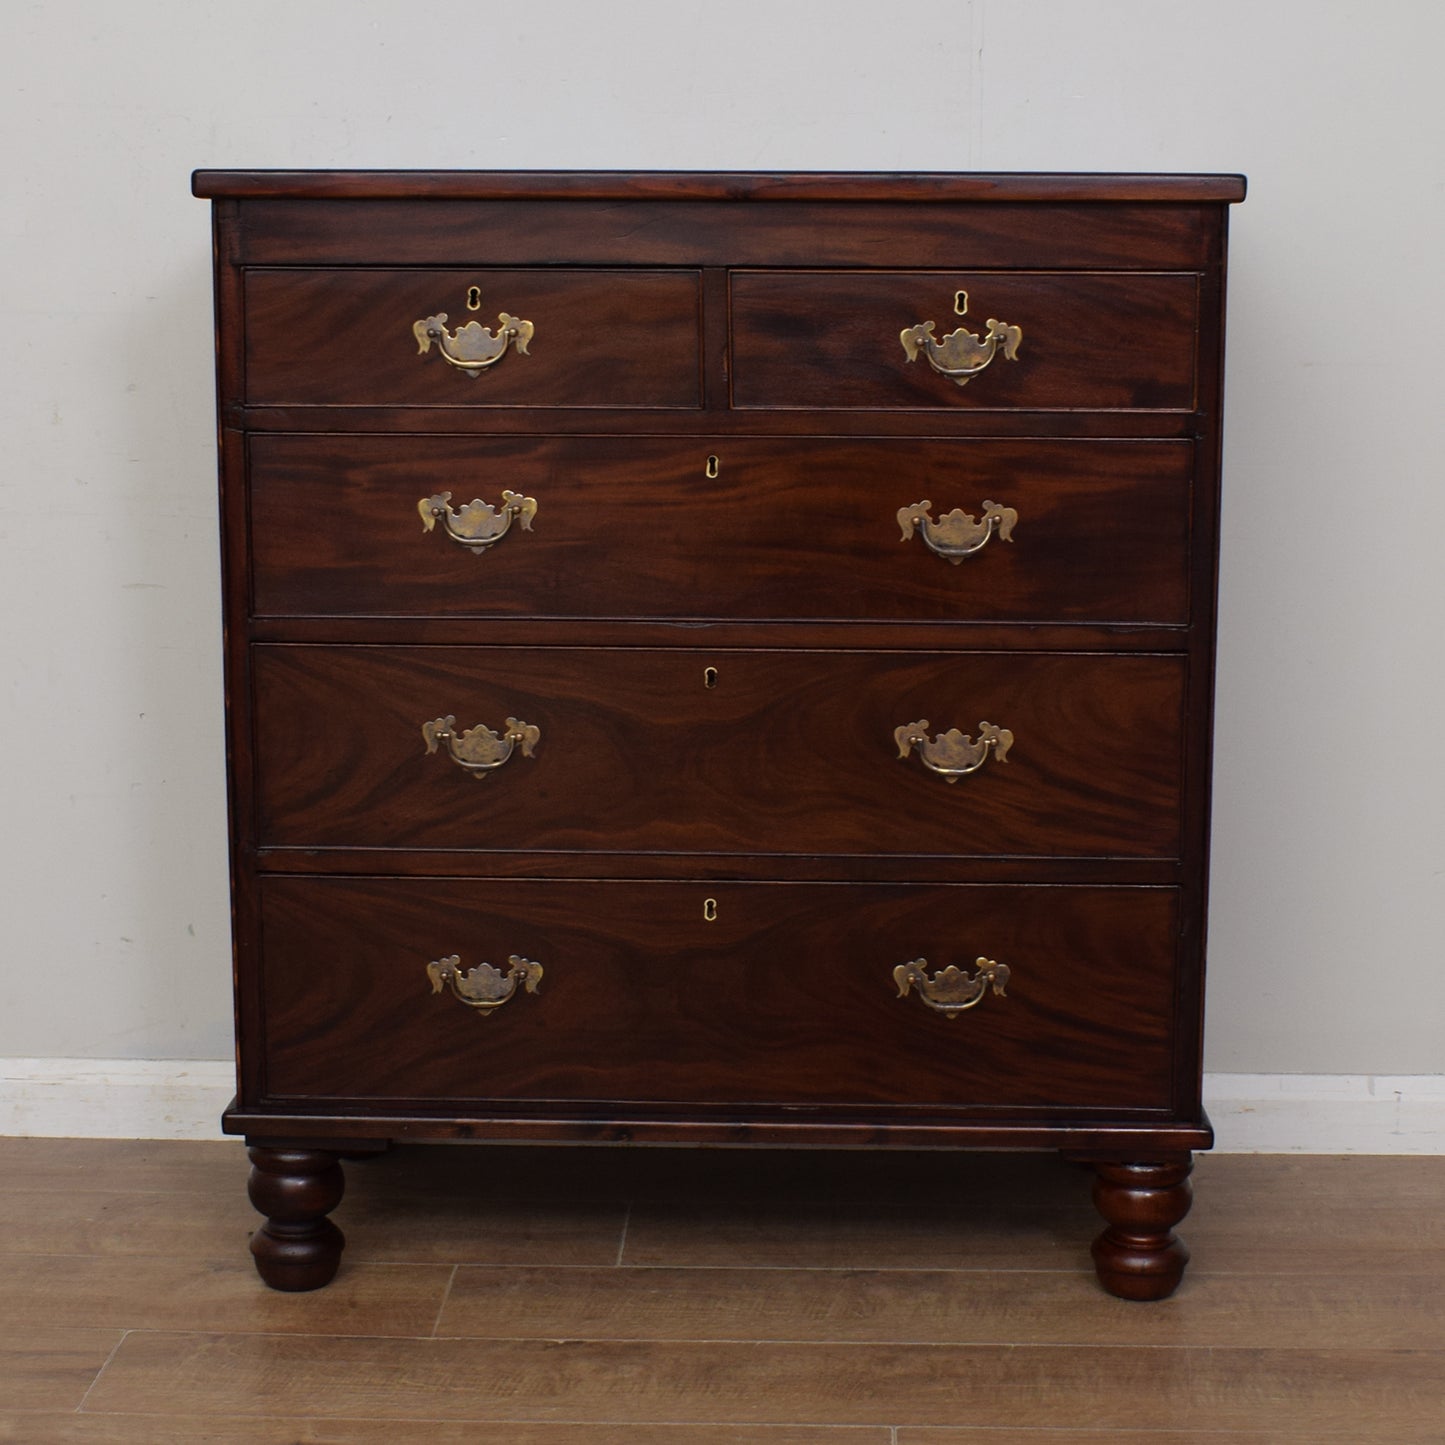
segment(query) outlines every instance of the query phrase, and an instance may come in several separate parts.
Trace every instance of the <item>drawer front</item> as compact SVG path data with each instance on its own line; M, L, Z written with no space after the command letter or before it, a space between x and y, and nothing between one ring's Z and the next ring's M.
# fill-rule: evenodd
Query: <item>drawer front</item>
M258 268L245 273L245 392L249 404L696 408L700 403L700 285L696 271L436 270L319 270ZM444 351L476 368L499 331L501 312L532 326L524 354L514 340L483 370L464 370L448 361ZM446 341L429 341L423 352L415 324L445 314ZM468 310L468 292L480 290L478 310ZM480 328L469 336L455 334L473 322Z
M251 438L250 471L254 609L262 616L325 615L1051 621L1179 624L1187 620L1187 545L1192 444L1184 442L600 438L463 438L269 435ZM530 500L508 517L503 493Z
M257 741L258 841L261 846L897 855L924 854L1170 858L1178 855L1185 660L1180 656L438 647L338 647L267 644L252 649ZM509 718L523 725L512 742L458 736L476 725L501 734ZM982 722L1010 730L1013 746L982 748ZM978 767L953 782L924 764ZM453 737L431 728L431 753L422 727L451 716ZM943 735L958 728L978 750L949 746ZM897 732L924 723L917 744Z
M510 882L269 877L262 882L264 1087L271 1100L552 1106L581 1102L688 1104L690 1111L772 1105L841 1105L898 1111L1168 1107L1178 917L1172 890L1078 887ZM951 964L975 979L980 955L1009 969L1001 995L986 984L976 1005L949 1016L923 1002L915 973L904 997L894 969L916 961L927 988ZM465 996L506 1000L487 1012L454 993L452 976ZM541 966L506 979L510 955ZM481 964L497 967L501 979L466 978ZM427 968L455 956L454 973ZM968 1001L966 979L952 1001Z
M1182 273L858 272L758 272L734 273L731 290L733 405L745 408L866 408L1191 410L1195 404L1195 345L1199 313L1197 277ZM912 362L900 334L931 320L939 344L960 329L977 338L981 350L971 356L966 335L948 343L937 364L951 370L984 366L961 386L932 366L927 347L915 348ZM987 345L990 317L1019 331L1013 360L1007 356L1008 342ZM955 314L956 296L966 293L967 314Z

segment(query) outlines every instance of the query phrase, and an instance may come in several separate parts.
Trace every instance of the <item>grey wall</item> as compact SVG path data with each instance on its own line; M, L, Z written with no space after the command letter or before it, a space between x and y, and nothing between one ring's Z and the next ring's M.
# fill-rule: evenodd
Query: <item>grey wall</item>
M924 0L778 0L401 4L366 0L98 0L8 6L0 92L6 142L0 386L0 739L5 917L0 939L0 1056L223 1058L230 1052L207 210L186 191L192 166L1245 170L1251 198L1234 213L1209 1062L1215 1071L1445 1073L1445 679L1439 635L1445 607L1442 363L1445 176L1438 60L1445 51L1445 9L1432 1Z

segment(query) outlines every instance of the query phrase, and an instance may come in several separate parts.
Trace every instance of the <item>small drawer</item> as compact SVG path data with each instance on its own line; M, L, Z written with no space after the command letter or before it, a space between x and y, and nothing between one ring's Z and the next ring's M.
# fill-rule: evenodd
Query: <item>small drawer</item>
M245 274L245 398L252 405L695 408L701 404L700 279L696 271L275 269L253 268ZM510 336L501 316L512 317L518 334Z
M731 282L732 400L740 408L864 408L1192 410L1195 404L1195 352L1199 310L1197 277L1186 273L996 272L754 272L734 272ZM928 338L913 330L932 322ZM992 338L991 319L1002 329Z
M1179 848L1184 657L1178 655L1037 653L333 646L265 644L253 647L259 845L524 851L1174 858ZM1012 734L986 743L985 723Z
M263 1088L269 1102L554 1109L588 1103L687 1105L690 1113L746 1108L825 1106L906 1113L1168 1108L1179 908L1173 890L1112 887L302 879L273 876L261 880ZM951 987L937 975L952 966L962 971Z
M262 435L251 438L249 466L254 611L262 617L333 616L992 621L1181 624L1188 620L1187 552L1192 444L1185 442L1030 441L786 438L468 438Z

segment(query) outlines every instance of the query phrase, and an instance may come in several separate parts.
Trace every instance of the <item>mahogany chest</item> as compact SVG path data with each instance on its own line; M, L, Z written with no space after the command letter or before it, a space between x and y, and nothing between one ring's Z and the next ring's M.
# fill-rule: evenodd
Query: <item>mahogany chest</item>
M339 1262L340 1156L407 1139L1061 1149L1097 1166L1099 1278L1117 1295L1157 1299L1179 1283L1191 1152L1211 1144L1200 1080L1226 213L1245 191L1237 176L546 174L200 171L193 189L214 202L228 727L239 1091L223 1125L250 1142L258 1270L282 1290L323 1286Z

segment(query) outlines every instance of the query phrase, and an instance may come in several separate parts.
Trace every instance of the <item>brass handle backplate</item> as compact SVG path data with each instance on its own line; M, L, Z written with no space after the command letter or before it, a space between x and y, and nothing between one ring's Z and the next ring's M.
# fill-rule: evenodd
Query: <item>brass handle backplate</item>
M540 738L540 728L509 716L502 736L481 724L458 734L455 729L456 717L448 715L423 723L421 730L428 754L435 753L441 742L446 742L448 753L454 762L474 777L481 778L505 764L519 748L523 756L532 757Z
M927 960L922 957L894 968L893 977L902 999L915 987L921 1001L930 1008L951 1018L977 1005L991 985L994 994L1003 998L1010 975L1009 967L981 956L976 959L976 973L972 975L952 965L938 971L930 978L925 972Z
M500 312L496 330L492 331L474 319L449 331L446 327L448 313L437 313L414 322L412 327L420 355L428 353L435 341L444 360L454 368L474 378L500 361L511 345L517 352L526 355L535 330L532 322Z
M925 544L932 552L956 565L983 548L996 531L1002 541L1010 542L1018 517L1016 510L989 500L984 501L982 518L976 520L973 515L956 508L935 520L930 517L931 501L925 500L897 510L897 519L902 531L902 541L908 541L919 528Z
M448 490L420 500L417 506L425 531L430 533L440 520L446 536L476 555L483 554L506 535L515 519L523 530L529 530L538 508L537 500L509 490L503 490L501 509L494 508L488 503L475 499L457 511L449 506L453 494Z
M504 974L486 962L472 968L463 975L460 970L460 956L455 954L429 963L426 969L434 993L441 993L448 984L453 994L463 1003L485 1016L512 998L520 984L527 993L537 993L544 970L540 964L517 955L508 956L509 970Z
M930 739L927 734L930 723L925 719L898 727L893 731L900 759L905 759L915 747L925 767L942 776L950 783L981 768L992 750L995 759L1001 763L1006 761L1006 755L1013 742L1012 732L985 721L980 721L977 741L956 729L951 729Z
M941 340L934 337L935 322L931 320L901 330L900 339L908 361L913 362L922 351L934 370L961 387L989 365L1000 348L1008 361L1016 360L1022 336L1021 328L989 317L984 337L962 327L944 335ZM955 313L962 316L967 310L967 292L955 292Z

